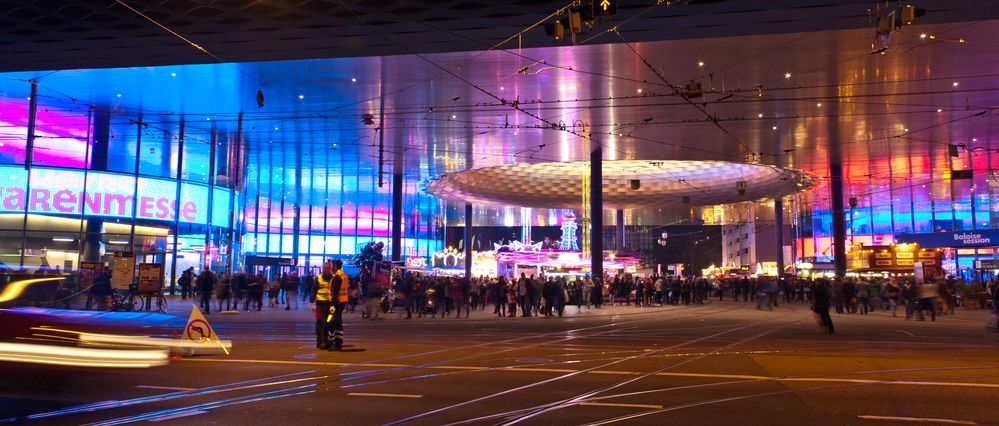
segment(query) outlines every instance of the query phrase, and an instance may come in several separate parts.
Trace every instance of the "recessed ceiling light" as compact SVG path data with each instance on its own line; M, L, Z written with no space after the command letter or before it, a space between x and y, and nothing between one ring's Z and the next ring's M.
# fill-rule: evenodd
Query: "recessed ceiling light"
M777 130L777 126L773 126L772 129L773 130Z
M786 79L790 79L791 77L791 73L788 72L784 74L784 76Z
M925 33L921 33L919 37L922 39L925 39L927 36L927 34Z
M304 95L300 94L299 96L298 94L298 98L301 100L304 99Z
M637 88L637 93L641 94L642 93L642 89L640 87L638 90Z
M700 67L703 67L704 66L704 62L703 61L699 61L697 65Z
M274 130L279 130L279 127L274 127Z
M123 97L122 96L122 95L123 94L119 93L115 95L119 98ZM955 85L956 87L956 84Z
M206 117L206 121L210 121L212 119L210 117Z
M908 128L904 128L904 132L909 132L909 129Z
M176 77L177 74L175 72L171 72L170 76L172 77Z
M816 105L817 107L821 107L822 105L822 103L817 103Z
M456 115L452 115L451 117L452 119L456 119L457 118Z
M759 113L758 116L758 118L763 118L764 116L764 114L763 113Z
M955 87L959 86L959 82L955 81L953 83L952 81L952 86Z
M939 113L943 111L942 109L938 108L937 111Z
M357 79L356 78L352 78L351 81L355 83L356 83Z
M974 142L977 142L977 138L972 138L973 143Z
M505 89L505 88L501 86L499 89L500 91L504 91Z

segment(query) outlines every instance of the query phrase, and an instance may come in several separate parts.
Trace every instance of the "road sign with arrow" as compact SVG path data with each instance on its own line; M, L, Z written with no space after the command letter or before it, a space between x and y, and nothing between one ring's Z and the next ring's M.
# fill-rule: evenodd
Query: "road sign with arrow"
M594 0L595 4L594 11L594 16L611 16L617 14L617 0Z

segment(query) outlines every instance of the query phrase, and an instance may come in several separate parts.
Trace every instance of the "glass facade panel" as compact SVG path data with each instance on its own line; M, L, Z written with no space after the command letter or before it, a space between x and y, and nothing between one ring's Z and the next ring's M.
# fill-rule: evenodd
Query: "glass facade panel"
M28 100L4 98L0 105L0 163L17 164L23 164L26 160L26 145L29 104Z

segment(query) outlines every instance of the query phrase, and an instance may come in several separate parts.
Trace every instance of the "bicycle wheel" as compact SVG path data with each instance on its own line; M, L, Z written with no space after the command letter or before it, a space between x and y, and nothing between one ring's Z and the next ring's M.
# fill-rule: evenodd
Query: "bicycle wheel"
M143 310L143 300L142 296L133 295L129 295L128 302L126 305L126 310L134 311L138 312Z
M159 295L156 302L158 310L162 313L166 313L168 309L168 306L166 298L162 295Z

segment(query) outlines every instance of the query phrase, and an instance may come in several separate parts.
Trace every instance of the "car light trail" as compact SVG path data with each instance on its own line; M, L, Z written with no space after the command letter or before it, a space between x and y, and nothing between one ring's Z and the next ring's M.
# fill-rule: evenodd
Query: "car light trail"
M8 302L15 299L30 285L38 283L65 279L62 277L50 277L48 278L39 278L16 281L9 283L0 294L0 303Z
M97 368L145 368L164 365L168 363L168 355L166 351L160 350L128 350L100 349L16 343L0 343L0 361Z

